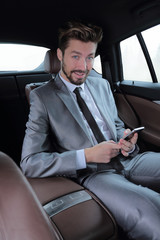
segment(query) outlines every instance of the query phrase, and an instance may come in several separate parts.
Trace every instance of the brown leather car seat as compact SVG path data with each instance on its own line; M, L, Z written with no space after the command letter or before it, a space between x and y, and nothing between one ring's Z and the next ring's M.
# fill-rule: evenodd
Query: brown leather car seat
M42 207L36 195L27 180L21 172L19 168L11 158L4 153L0 152L0 239L3 240L50 240L54 240L61 239L53 226L49 220Z
M56 207L58 207L58 203L61 203L58 197L69 196L76 199L78 195L81 195L83 188L77 184L69 180L60 178L29 179L29 183L13 160L4 153L0 152L0 181L1 185L0 190L0 239L3 240L61 240L65 239L68 240L84 240L82 239L94 240L105 239L116 240L116 225L110 213L105 210L86 192L89 197L87 200L61 211L59 210L60 213L52 214L53 216L48 217L44 210L47 212L47 208L43 209L42 205L46 206L46 203L51 203L51 210L55 212ZM55 202L51 201L55 198L59 200ZM68 196L67 193L71 193Z
M58 60L56 51L54 50L48 50L46 53L44 61L44 66L45 72L49 73L52 75L53 79L55 75L59 72L61 65L60 61ZM38 82L36 83L30 83L25 86L25 92L28 102L30 102L29 99L30 91L37 87L41 86L47 82Z
M57 52L54 50L48 50L46 53L44 61L44 67L46 72L52 74L57 74L59 71L61 67L61 64L57 56Z

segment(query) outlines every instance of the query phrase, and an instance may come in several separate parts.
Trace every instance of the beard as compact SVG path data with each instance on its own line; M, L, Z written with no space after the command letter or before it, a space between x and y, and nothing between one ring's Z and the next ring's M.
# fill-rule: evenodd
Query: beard
M73 70L68 73L67 74L66 68L66 66L63 60L62 63L62 70L65 75L69 81L71 83L76 85L80 85L85 82L86 79L89 73L89 70L85 70L85 71L80 70L76 69L78 70ZM72 74L75 73L86 74L82 77L80 77L75 80L73 79Z

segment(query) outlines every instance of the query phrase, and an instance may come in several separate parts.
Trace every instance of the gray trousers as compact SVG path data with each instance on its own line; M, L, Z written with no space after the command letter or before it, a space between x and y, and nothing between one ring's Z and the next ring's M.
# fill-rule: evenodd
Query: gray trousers
M124 170L122 174L118 174L113 170L108 170L95 173L89 176L85 181L83 185L97 196L107 207L112 213L116 220L118 224L127 234L129 238L139 240L160 240L160 194L157 192L160 192L160 153L147 152L142 154L139 154L131 160L127 160L122 162L124 166Z

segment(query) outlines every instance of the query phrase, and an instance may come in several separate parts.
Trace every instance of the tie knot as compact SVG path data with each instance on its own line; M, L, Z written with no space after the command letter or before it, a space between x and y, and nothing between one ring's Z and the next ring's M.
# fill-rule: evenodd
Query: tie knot
M81 90L81 87L76 87L73 92L76 94L78 93L79 94Z
M80 92L82 89L81 87L76 87L74 91L73 92L77 95L75 96L80 96L81 95Z

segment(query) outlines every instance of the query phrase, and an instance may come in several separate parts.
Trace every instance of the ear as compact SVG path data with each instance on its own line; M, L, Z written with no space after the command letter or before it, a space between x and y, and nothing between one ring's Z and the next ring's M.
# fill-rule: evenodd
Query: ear
M57 51L57 56L60 61L62 61L62 52L60 48L58 48Z

